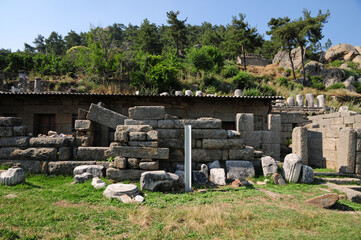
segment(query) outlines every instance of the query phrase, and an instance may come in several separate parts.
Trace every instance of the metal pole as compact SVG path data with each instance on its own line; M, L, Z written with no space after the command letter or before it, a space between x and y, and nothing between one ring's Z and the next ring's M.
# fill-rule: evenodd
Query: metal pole
M186 192L190 192L192 187L191 178L192 168L192 164L191 160L192 156L191 152L192 148L191 142L192 144L191 129L191 125L185 125L185 190Z

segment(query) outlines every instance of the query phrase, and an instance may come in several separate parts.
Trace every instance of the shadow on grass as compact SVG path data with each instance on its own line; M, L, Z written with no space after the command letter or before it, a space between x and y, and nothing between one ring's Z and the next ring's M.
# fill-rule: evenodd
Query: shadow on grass
M27 182L23 183L23 185L25 185L30 188L35 188L40 189L41 187L37 185Z
M338 202L336 202L336 204L330 208L330 210L334 210L345 211L356 211L351 207L346 205Z

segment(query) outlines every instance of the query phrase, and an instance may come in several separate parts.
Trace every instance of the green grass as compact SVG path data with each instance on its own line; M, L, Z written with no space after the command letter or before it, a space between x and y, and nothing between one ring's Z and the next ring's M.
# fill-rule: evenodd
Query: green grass
M322 185L289 184L282 186L271 184L257 186L281 195L280 199L274 199L252 187L243 187L235 189L227 186L219 188L207 188L205 193L195 191L190 193L168 193L146 192L144 204L123 204L116 200L108 200L103 197L103 190L97 190L92 187L89 181L83 184L71 184L74 178L61 176L52 177L40 175L29 175L26 183L15 186L0 186L0 239L267 239L361 239L361 215L344 213L334 210L319 209L305 204L304 200L326 193L319 188L326 188ZM361 210L360 204L356 204L343 200L342 203L351 207L356 210ZM16 198L7 198L7 194L16 194ZM252 180L264 180L262 178Z
M338 172L334 169L322 168L313 168L313 171L316 173L323 173L334 172Z

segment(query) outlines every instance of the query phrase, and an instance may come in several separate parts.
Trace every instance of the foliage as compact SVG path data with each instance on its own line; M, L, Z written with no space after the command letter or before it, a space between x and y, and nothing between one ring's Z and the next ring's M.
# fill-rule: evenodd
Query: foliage
M230 64L228 61L227 63L223 68L221 72L222 76L226 78L230 78L235 76L240 72L238 68L235 64Z
M244 71L240 71L232 80L232 83L235 84L238 89L251 88L255 86L255 85L253 82L253 78L252 74L249 73Z
M341 82L342 83L337 83L330 85L332 86L327 87L326 91L327 89L327 91L335 89L344 89L345 87L345 85Z
M189 60L192 66L197 70L210 71L214 70L218 70L222 68L224 64L224 59L223 55L219 49L215 47L211 46L203 46L199 48L197 47L192 47L189 51L187 55L187 57Z
M278 82L280 86L284 86L287 87L289 82L289 80L285 77L280 77L277 79L277 83Z
M314 88L320 90L325 90L325 85L323 83L323 78L320 76L312 76L311 79L312 84L312 88Z
M245 96L262 96L262 94L260 90L256 88L252 88L244 90L242 95Z

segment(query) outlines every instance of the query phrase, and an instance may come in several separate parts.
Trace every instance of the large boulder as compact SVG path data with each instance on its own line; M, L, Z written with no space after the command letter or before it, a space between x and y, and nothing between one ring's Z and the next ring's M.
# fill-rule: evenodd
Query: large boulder
M0 176L0 184L6 185L10 186L25 182L25 174L22 168L9 168L8 170L1 173Z
M325 54L325 59L327 62L331 62L337 60L344 60L344 57L351 52L353 52L357 53L357 51L352 45L348 44L337 44L339 45L335 45L328 49Z
M244 180L249 177L254 177L255 175L255 171L254 167L252 163L248 161L226 161L226 170L227 174L226 174L228 182L229 181L233 181L237 179L242 180Z
M81 165L83 166L79 166L75 167L73 172L75 177L75 175L78 175L83 174L83 173L87 172L93 175L93 177L99 177L99 178L103 177L103 173L105 170L104 166L98 165Z
M326 68L322 63L315 61L311 61L305 65L305 73L311 76L317 75L322 76L326 74L327 73L327 69Z
M269 156L266 156L261 158L262 167L264 176L269 176L275 173L277 173L278 168L278 164L276 162L273 158Z
M278 62L280 67L282 67L286 69L288 68L290 69L292 68L291 63L289 57L289 55L287 51L282 51L281 49L275 56L272 62L273 64ZM295 69L299 69L302 65L301 51L301 47L300 47L293 49L291 52L291 54L294 66ZM306 60L305 57L306 50L305 52L304 50L304 60Z
M292 153L285 156L283 167L283 173L286 181L290 182L294 182L294 183L298 182L302 167L302 158L295 154Z
M343 81L345 77L345 73L343 70L336 68L332 69L329 69L325 75L324 76L323 82L326 87L328 87L336 83L339 83Z
M163 171L154 171L150 172L146 172L142 173L140 180L140 186L141 190L158 191L162 192L171 191L175 186L179 178L176 174L170 173Z

